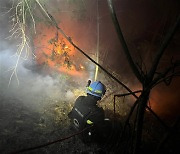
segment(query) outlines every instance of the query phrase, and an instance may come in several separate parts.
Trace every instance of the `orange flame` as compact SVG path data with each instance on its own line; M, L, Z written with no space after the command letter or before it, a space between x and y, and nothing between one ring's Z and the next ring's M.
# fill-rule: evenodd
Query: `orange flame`
M37 34L35 40L34 38L34 43L37 48L36 48L35 52L38 64L41 65L46 65L54 70L68 74L74 76L80 76L84 74L86 72L84 71L85 67L81 64L82 59L81 61L78 60L78 56L73 46L60 35L55 28L51 27L48 27L43 24L38 24L37 27Z

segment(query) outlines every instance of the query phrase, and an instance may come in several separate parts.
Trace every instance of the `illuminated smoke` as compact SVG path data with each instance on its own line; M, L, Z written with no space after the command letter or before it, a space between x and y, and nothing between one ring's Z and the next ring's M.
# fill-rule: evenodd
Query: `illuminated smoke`
M150 105L155 112L162 117L170 120L175 118L179 116L180 116L180 104L179 106L180 97L179 93L180 89L179 85L180 83L180 79L178 78L174 78L169 86L167 86L163 83L158 86L152 90L152 92L150 98Z
M80 54L84 58L81 58L85 68L87 75L83 75L82 78L65 75L61 72L61 73L54 72L50 69L44 70L44 67L37 65L39 61L35 61L35 63L30 60L25 65L23 61L19 64L18 71L18 75L20 82L19 88L15 79L13 79L9 89L7 88L10 72L5 72L14 65L15 58L11 57L16 50L15 45L19 42L15 40L10 42L4 39L9 35L8 30L10 29L8 19L9 21L9 16L1 17L1 29L0 27L1 40L0 53L1 63L0 68L1 74L1 86L0 90L7 95L11 96L12 94L16 96L29 97L36 95L45 96L61 99L65 95L68 100L74 97L72 93L74 93L73 87L83 89L88 79L94 79L94 73L95 65L90 62ZM163 1L163 5L161 5L162 1L155 2L153 1L135 1L130 3L126 1L114 1L118 5L114 5L120 10L117 10L117 15L119 20L126 40L131 53L136 60L140 61L139 53L142 54L145 63L149 66L152 62L152 58L157 50L163 39L165 34L171 26L176 16L178 8L177 1L173 2L169 1ZM68 1L58 1L54 0L49 3L49 12L53 14L62 28L68 36L70 36L75 43L92 57L93 57L95 52L97 39L96 26L97 22L96 11L92 11L96 6L96 1L89 0L79 6L72 3L65 3ZM104 67L108 68L120 76L123 82L127 83L130 88L137 91L136 87L140 87L128 64L125 56L124 55L116 33L113 26L108 10L107 3L101 0L99 4L100 18L100 56L101 63ZM175 39L166 52L167 54L162 58L168 64L171 57L170 53L177 55L179 50L178 45L178 38L176 34ZM157 105L161 99L165 100L165 96L162 91L161 86L152 92L152 99L156 98ZM40 21L37 25L38 30L42 30L42 35L50 36L49 39L56 36L54 30L45 33L45 28L41 28L42 24ZM166 111L165 105L161 105L158 107L152 103L152 108L160 115L162 110ZM43 39L38 33L34 38L35 45L38 49L38 40L42 43ZM172 94L171 92L176 84L169 87L169 93ZM167 106L169 106L174 101L168 101ZM169 100L175 100L170 95ZM161 64L161 68L167 65ZM77 54L79 51L73 51ZM62 2L62 6L58 4ZM172 21L165 22L170 19ZM172 108L170 112L174 112ZM8 3L4 0L3 3ZM48 26L45 23L44 27ZM179 56L175 56L176 59ZM113 82L109 84L114 84Z
M20 83L19 85L14 75L8 88L9 81L12 71L7 71L15 65L17 59L14 55L17 49L16 46L20 41L15 39L8 42L9 41L4 39L9 36L8 30L10 29L9 23L9 18L7 16L10 14L6 14L3 18L3 23L0 28L1 34L0 63L0 79L0 89L1 95L9 99L14 97L23 100L23 102L30 106L34 107L38 107L42 108L41 105L45 105L52 102L47 101L48 98L49 100L66 101L67 100L72 102L77 97L80 92L74 92L75 89L79 89L83 91L87 81L89 78L88 72L89 68L89 64L83 56L73 49L73 54L76 53L76 55L69 55L75 59L70 59L77 62L73 63L72 66L77 65L76 72L72 72L71 68L67 70L61 68L59 73L51 67L45 68L44 65L40 65L38 58L43 55L38 56L41 53L36 52L37 56L33 61L31 56L26 62L22 58L18 65L17 72L17 76ZM39 49L39 45L44 45L42 44L43 40L48 41L54 37L54 31L46 31L47 29L43 28L39 29L39 25L37 23L37 29L41 30L42 35L38 35L34 36L34 43L36 51L42 51L37 49ZM87 47L84 49L92 49L94 45L89 41L93 37L89 36L86 40L84 38L87 36L87 33L81 33L81 35L78 35L78 38L74 38L72 39L80 43L80 40L83 39L82 43L82 47ZM72 29L73 23L69 22L72 17L70 14L70 18L66 17L61 18L62 20L68 18L62 25L66 32L71 36L76 35L77 31L76 28ZM74 20L76 25L73 27L77 27L82 24L78 21ZM43 35L51 36L46 39L39 37ZM78 76L74 75L79 73L81 68L84 72ZM87 30L86 24L84 24L84 29L89 33ZM90 71L93 72L92 68ZM9 8L12 6L10 4ZM69 29L67 30L68 25ZM82 28L78 30L82 30ZM48 43L47 41L45 45ZM81 63L86 62L83 64Z

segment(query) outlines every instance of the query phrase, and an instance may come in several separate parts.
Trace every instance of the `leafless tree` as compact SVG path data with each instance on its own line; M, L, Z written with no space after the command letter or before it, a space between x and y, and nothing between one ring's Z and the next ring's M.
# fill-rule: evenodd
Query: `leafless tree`
M180 23L180 14L177 18L177 21L175 22L173 27L170 29L165 38L159 49L156 53L154 60L150 69L148 73L146 74L142 69L141 71L135 63L135 60L133 60L130 53L125 40L122 33L116 14L113 4L112 0L106 0L108 1L109 9L111 13L113 23L120 41L124 50L123 50L126 56L128 62L136 77L142 85L143 89L141 94L138 98L133 92L134 98L135 96L137 100L132 108L128 118L127 121L128 122L131 115L134 110L136 105L137 105L137 119L135 122L135 139L133 145L134 143L133 153L136 154L140 153L140 149L142 136L143 124L144 115L147 107L150 110L162 124L165 125L163 121L147 106L151 89L162 80L166 79L169 72L176 67L178 67L180 64L178 61L173 63L170 67L166 69L161 73L157 76L155 76L155 73L157 69L159 63L164 53L166 48L172 39ZM170 75L172 77L176 75L179 75L179 71L174 73Z

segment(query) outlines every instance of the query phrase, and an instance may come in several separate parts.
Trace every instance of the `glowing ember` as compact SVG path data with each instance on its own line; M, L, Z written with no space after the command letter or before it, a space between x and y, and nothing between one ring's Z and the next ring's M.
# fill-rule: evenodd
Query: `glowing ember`
M67 41L57 32L55 28L51 27L50 28L44 25L40 24L39 24L37 29L38 29L39 33L38 31L37 35L34 41L35 46L37 46L37 48L35 52L38 64L50 67L50 68L60 72L66 73L70 75L76 76L80 76L85 73L85 65L84 67L82 63L83 63L82 59L80 59L77 53L71 44Z

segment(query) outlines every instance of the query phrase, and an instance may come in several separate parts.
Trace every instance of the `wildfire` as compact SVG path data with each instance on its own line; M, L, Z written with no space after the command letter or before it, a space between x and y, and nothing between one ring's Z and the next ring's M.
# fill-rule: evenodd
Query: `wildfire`
M34 41L35 46L37 46L37 48L35 51L36 56L38 64L41 65L47 66L59 72L61 72L74 76L80 76L84 74L85 72L85 67L83 64L82 58L80 59L77 53L71 44L67 41L57 32L55 28L46 26L41 24L39 24L37 30L38 28L39 32Z

